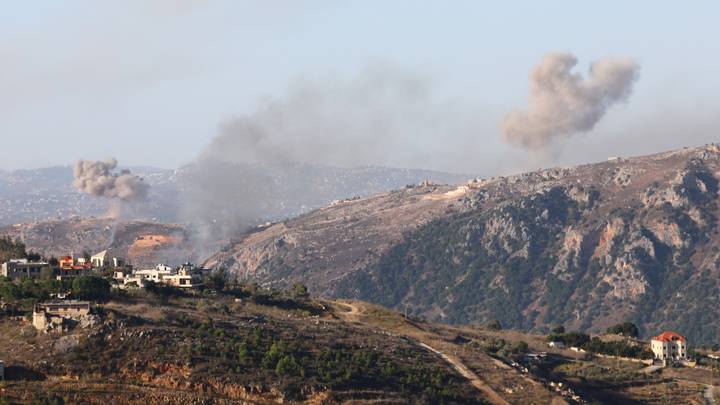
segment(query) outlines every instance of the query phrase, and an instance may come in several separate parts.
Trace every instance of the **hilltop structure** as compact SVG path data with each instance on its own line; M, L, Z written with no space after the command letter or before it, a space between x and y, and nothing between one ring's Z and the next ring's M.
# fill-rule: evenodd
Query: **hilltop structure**
M669 331L665 331L651 340L651 347L656 359L663 361L663 363L667 363L668 360L677 361L687 360L687 341L685 337L675 332Z

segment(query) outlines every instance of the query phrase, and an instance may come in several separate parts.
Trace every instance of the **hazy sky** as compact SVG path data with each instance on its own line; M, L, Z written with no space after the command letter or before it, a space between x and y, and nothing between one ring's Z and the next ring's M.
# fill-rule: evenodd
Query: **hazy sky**
M452 124L466 127L457 134L445 132L418 141L426 151L437 147L438 158L420 158L413 166L487 174L519 170L553 161L568 164L602 159L610 155L640 154L720 140L717 128L720 117L720 2L605 1L601 2L553 1L281 1L140 0L136 1L44 1L4 2L0 19L0 168L7 169L71 164L75 159L104 159L115 156L122 165L179 166L196 158L225 121L253 113L264 100L282 98L290 84L302 78L354 78L370 66L383 65L424 78L437 103L463 110L470 119ZM585 71L591 61L612 56L633 57L641 66L640 78L627 104L614 107L591 133L576 137L548 158L538 159L501 142L497 124L508 111L527 104L528 71L549 51L571 51L580 61L579 71ZM382 163L408 165L407 159Z

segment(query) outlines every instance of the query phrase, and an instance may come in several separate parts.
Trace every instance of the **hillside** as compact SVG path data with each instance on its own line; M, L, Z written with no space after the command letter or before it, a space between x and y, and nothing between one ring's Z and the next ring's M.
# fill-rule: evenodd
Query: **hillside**
M422 346L421 342L355 321L345 305L241 288L222 294L191 296L135 291L117 296L95 308L94 315L66 331L37 334L28 323L0 316L0 335L5 343L0 349L0 356L5 362L8 381L0 386L0 403L22 403L62 399L67 403L134 403L138 404L237 403L425 403L471 404L486 403L485 394L459 372L441 356ZM533 385L513 371L516 386L524 385L542 398L552 398L554 394ZM482 387L496 403L499 395L483 383ZM478 360L489 357L478 351ZM441 338L434 333L427 341Z
M720 176L720 148L712 145L646 156L616 160L570 168L556 168L507 177L479 180L456 187L432 186L408 188L368 198L342 202L244 235L208 260L207 264L226 267L243 278L279 287L297 280L307 282L311 290L324 296L358 298L404 310L427 319L451 323L473 323L496 319L509 328L544 331L555 323L582 330L599 331L626 318L638 324L646 337L662 329L678 329L696 342L714 343L720 330L719 278L718 183Z
M101 218L82 219L74 217L67 220L60 220L0 227L0 235L20 240L25 244L28 250L39 252L48 257L58 257L72 253L77 256L87 253L92 254L108 249L116 256L127 259L136 267L153 266L159 262L176 264L195 259L186 229L179 225L136 221L117 223L109 219Z
M113 295L108 302L99 304L81 322L49 333L37 333L27 321L0 315L0 359L4 359L6 380L0 384L0 404L30 403L225 404L239 403L376 404L575 404L604 403L621 404L704 403L704 398L719 399L714 389L720 382L710 369L668 369L649 371L640 363L591 356L567 350L547 349L545 337L489 328L447 326L408 318L380 306L357 301L329 301L298 297L291 291L264 291L242 284L221 292L186 295L161 289L156 292L138 290ZM523 355L548 350L547 359L538 362Z

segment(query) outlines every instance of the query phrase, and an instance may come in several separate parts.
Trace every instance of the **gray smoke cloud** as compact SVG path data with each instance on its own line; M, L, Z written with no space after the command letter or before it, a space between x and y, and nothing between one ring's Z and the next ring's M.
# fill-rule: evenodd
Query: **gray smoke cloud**
M264 101L252 113L226 121L198 160L181 172L182 190L182 216L185 221L203 225L200 233L215 237L229 235L247 226L294 216L338 199L383 192L427 179L439 182L458 182L471 177L419 170L391 170L383 167L461 170L460 165L473 159L464 158L472 148L466 146L477 139L477 134L464 110L451 103L440 101L432 94L429 82L425 77L381 64L368 67L352 79L327 76L297 79L282 96Z
M567 53L550 53L545 56L540 64L533 68L530 75L529 104L527 110L515 110L504 117L500 124L502 138L508 143L528 149L545 148L556 140L570 137L575 134L591 131L605 114L608 108L617 103L626 101L632 92L633 85L639 76L639 66L634 60L609 58L600 60L591 64L587 78L572 72L578 61L574 55Z
M117 166L117 162L114 158L107 161L92 161L80 160L75 163L74 170L74 180L73 185L81 192L98 197L124 201L134 201L146 198L150 187L143 179L127 170L123 170L119 172L114 172Z
M226 121L201 158L231 162L254 163L308 163L344 167L375 165L431 168L427 165L446 166L460 160L457 155L463 143L472 137L467 126L461 127L460 110L437 100L432 94L428 81L424 77L385 65L374 65L361 72L357 77L346 80L330 76L299 79L292 83L285 95L262 103L253 113ZM446 138L447 142L438 142L442 138Z

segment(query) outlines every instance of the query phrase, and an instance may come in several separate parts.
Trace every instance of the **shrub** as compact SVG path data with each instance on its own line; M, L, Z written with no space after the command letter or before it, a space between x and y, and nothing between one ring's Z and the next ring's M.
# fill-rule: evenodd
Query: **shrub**
M612 326L607 329L606 332L611 334L615 334L622 335L628 337L632 337L637 338L639 335L639 329L634 323L630 322L624 322Z
M110 292L110 284L103 278L92 276L83 276L75 279L72 284L72 290L74 295L79 298L83 299L103 301L108 299Z
M300 368L294 356L292 355L285 355L278 361L276 366L275 371L278 376L295 376L299 374Z

